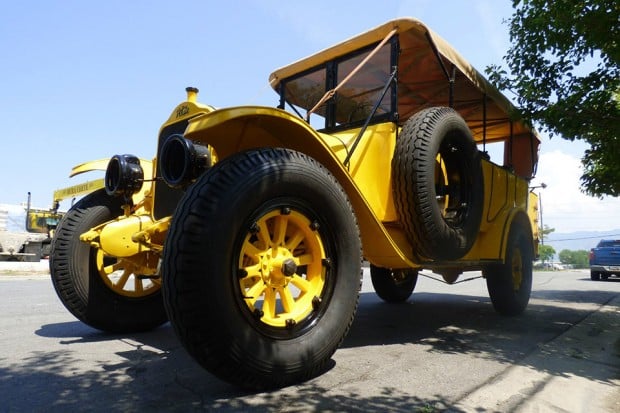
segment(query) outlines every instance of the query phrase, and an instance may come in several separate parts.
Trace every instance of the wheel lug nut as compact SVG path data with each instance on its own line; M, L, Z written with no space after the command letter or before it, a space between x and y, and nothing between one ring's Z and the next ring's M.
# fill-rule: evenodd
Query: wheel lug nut
M281 270L284 275L288 277L292 276L296 273L297 269L297 265L295 264L294 260L289 258L290 259L287 259L283 262Z

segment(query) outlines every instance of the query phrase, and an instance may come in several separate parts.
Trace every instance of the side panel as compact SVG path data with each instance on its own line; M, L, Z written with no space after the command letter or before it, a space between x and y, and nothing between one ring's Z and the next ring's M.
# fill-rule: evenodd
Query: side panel
M339 181L347 193L356 212L361 232L365 257L373 264L392 268L421 267L420 263L413 254L413 250L398 222L391 191L391 161L397 134L396 126L390 123L370 126L362 138L347 168L343 163L348 150L357 136L358 129L331 135L325 135L316 132L302 120L283 111L264 107L237 107L213 112L190 120L185 133L186 138L212 146L220 160L240 151L261 147L285 147L308 154L325 166ZM470 252L459 261L445 264L456 266L474 265L504 258L506 241L512 217L520 211L528 215L530 203L527 181L505 169L483 159L482 164L484 179L484 207L480 233Z
M351 158L348 170L353 180L379 220L386 224L398 222L398 218L394 203L391 179L391 163L397 138L397 126L392 123L383 123L368 127ZM345 142L347 147L351 147L361 129L353 129L333 135L340 141ZM347 154L347 151L336 151L338 158L343 162Z
M513 217L519 212L528 213L530 198L527 181L516 176L506 169L483 159L482 164L485 190L484 207L479 236L469 253L462 260L467 261L482 261L504 259L505 255L505 247L508 234Z
M374 153L368 159L364 158L364 164L371 158L391 160L393 143L388 143L385 147L379 142L370 146L360 143L349 171L342 163L346 155L346 148L350 142L352 136L330 136L319 134L302 120L278 109L263 107L239 107L219 110L191 120L185 134L186 138L212 146L220 160L240 151L261 147L285 147L308 154L327 168L339 181L348 195L355 210L363 240L364 256L371 262L388 267L396 268L415 267L410 246L397 230L393 234L386 229L378 215L392 219L395 215L390 209L387 188L392 188L389 179L389 166L375 163L369 172L357 167L357 159L365 150ZM374 189L381 188L381 192L376 197L364 196ZM372 170L381 171L380 179L371 179ZM387 156L384 150L391 150Z
M539 227L540 229L539 214L539 197L533 192L529 192L528 203L528 214L532 229L533 240L534 244L534 256L537 257L539 256L538 245L539 247L540 236Z

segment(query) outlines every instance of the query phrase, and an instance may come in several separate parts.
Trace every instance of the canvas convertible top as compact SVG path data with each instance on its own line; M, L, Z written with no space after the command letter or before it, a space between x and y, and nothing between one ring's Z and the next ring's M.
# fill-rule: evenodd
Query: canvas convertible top
M513 119L515 108L503 94L489 82L448 43L419 20L412 18L401 18L390 21L329 48L274 71L270 77L270 84L277 91L282 80L325 64L330 61L365 47L377 44L386 38L392 31L399 36L400 54L398 58L398 105L399 123L403 123L412 115L422 109L433 106L451 106L457 110L468 124L478 142L510 141L511 143L523 140L521 147L529 147L530 159L535 166L540 139L534 130L521 121ZM301 105L305 109L310 111L312 105Z

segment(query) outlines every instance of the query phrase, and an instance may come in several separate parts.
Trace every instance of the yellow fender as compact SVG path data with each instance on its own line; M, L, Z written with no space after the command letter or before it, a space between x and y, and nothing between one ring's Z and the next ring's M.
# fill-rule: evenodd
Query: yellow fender
M392 237L399 233L389 233L372 210L340 159L332 151L322 135L318 133L302 119L285 111L268 107L243 106L218 110L195 118L190 121L184 136L193 141L213 146L219 160L241 151L263 147L282 147L302 152L314 158L330 171L340 183L349 197L357 217L364 249L364 255L368 260L376 265L393 268L420 267L397 245L409 245L405 239L396 240Z
M509 217L505 221L502 235L502 239L500 248L500 252L501 256L499 258L505 263L506 258L508 243L509 234L513 224L517 221L521 221L521 224L529 228L531 234L532 233L529 216L525 210L518 208L514 208L510 213ZM532 246L533 246L532 254L537 254L537 247L538 243L536 239L533 238Z
M70 177L76 176L76 175L96 170L101 170L105 171L109 162L109 158L104 158L106 159L101 159L92 161L88 161L80 164L73 167L69 176Z

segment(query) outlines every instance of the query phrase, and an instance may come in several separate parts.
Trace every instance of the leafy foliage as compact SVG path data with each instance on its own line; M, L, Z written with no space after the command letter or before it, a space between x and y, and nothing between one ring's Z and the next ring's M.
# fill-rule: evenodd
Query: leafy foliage
M555 231L555 228L550 228L548 225L544 225L544 228L540 227L539 228L539 232L540 236L544 243L544 239L548 238L548 235Z
M497 65L487 67L486 71L491 81L501 89L515 91L522 117L533 123L538 124L552 136L557 134L568 140L583 139L591 145L582 158L584 170L581 180L582 188L586 193L600 197L604 195L620 196L620 103L618 96L620 89L620 3L616 0L513 0L514 13L508 21L510 37L512 45L504 58L509 72Z
M556 252L554 248L552 246L548 245L539 245L539 257L540 259L543 263L552 260Z
M564 249L559 252L559 258L561 263L571 265L575 268L589 268L589 252L585 250L572 250Z

